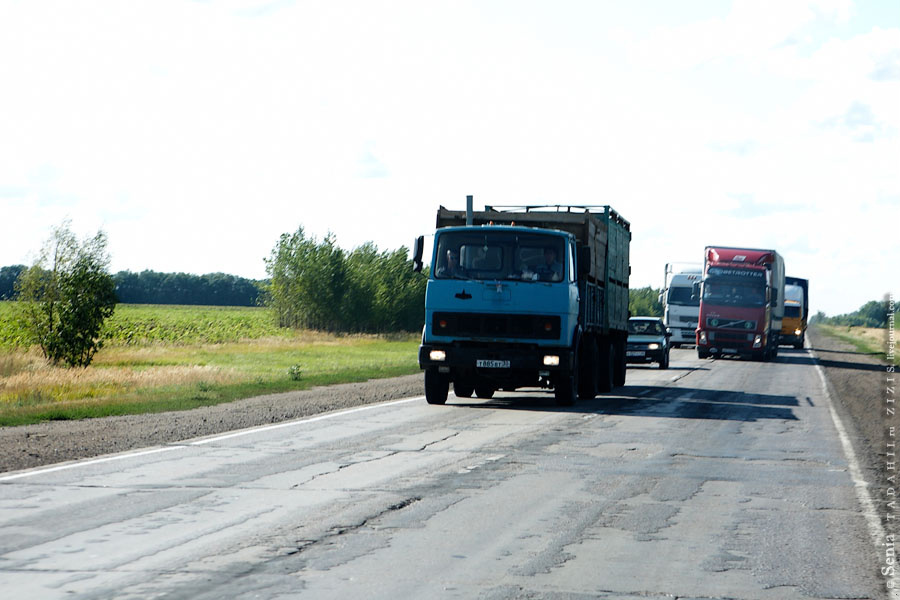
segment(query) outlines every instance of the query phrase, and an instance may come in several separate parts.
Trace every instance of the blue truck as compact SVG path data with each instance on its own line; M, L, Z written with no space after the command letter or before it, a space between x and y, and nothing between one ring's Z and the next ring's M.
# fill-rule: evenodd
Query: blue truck
M446 404L451 383L456 397L491 398L496 391L532 387L553 389L558 405L573 405L577 399L588 399L625 383L628 306L630 224L609 206L486 206L484 211L473 211L470 198L465 212L439 207L425 305L425 326L417 360L425 375L425 396L428 404ZM414 261L418 270L423 267L424 237L416 241Z

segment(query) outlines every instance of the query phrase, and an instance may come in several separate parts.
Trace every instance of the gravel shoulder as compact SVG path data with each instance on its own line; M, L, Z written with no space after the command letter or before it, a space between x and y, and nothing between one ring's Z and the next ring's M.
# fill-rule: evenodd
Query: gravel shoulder
M266 395L187 411L67 421L59 421L0 429L0 472L8 472L135 449L157 446L262 425L302 418L323 413L391 400L422 395L424 388L423 375L417 375L316 388L311 390Z
M56 422L0 429L0 472L8 472L113 453L168 444L245 428L291 420L362 405L421 395L424 387L422 374L325 387L304 391L267 395L188 411ZM874 357L856 352L851 346L812 327L808 333L808 341L826 375L836 409L844 422L873 493L880 494L887 484L884 463L887 427L900 425L885 414L886 364Z
M887 403L888 398L897 399L888 395L888 364L874 356L861 353L849 344L811 327L807 332L808 344L817 358L825 373L834 405L852 443L864 477L870 488L870 493L877 504L882 499L887 487L886 453L890 427L896 427L894 442L900 438L900 415L890 415L887 409L895 405Z

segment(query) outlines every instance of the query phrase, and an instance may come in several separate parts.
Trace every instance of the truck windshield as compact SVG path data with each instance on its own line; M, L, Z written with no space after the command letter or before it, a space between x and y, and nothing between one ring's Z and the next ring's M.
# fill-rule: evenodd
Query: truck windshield
M658 321L632 319L628 322L627 327L628 333L638 335L662 335L666 332L664 326Z
M454 231L439 234L437 250L433 272L436 279L513 280L531 282L558 282L564 279L566 258L564 238L560 236L491 229L490 230Z
M749 285L745 282L739 282L717 281L716 280L704 282L702 298L704 302L745 307L761 307L766 304L765 289L759 286Z
M801 310L799 306L791 305L786 305L784 311L785 309L784 316L786 317L797 318L801 318Z
M699 306L700 300L698 297L692 301L692 287L670 287L667 299L667 303L671 305L696 306Z

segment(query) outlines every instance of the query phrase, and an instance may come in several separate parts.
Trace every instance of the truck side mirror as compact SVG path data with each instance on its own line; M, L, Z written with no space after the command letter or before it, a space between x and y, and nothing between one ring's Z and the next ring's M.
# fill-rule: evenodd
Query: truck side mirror
M778 300L778 289L773 287L772 289L771 287L771 305L773 306L777 306Z
M694 300L698 300L700 297L700 282L694 282L692 285L692 292L691 299Z
M591 269L591 250L589 246L583 246L579 248L578 263L578 271L580 275L584 275L590 273Z
M424 239L424 236L420 236L416 238L413 247L413 252L414 272L421 272L423 268Z

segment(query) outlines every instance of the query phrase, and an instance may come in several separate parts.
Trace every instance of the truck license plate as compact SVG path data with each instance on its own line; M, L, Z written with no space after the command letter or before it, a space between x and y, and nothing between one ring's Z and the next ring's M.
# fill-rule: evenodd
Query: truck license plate
M637 357L641 357L645 356L645 352L643 351L626 351L626 355L628 356Z
M510 368L510 364L511 364L509 360L493 360L478 359L476 362L476 367L481 368Z

